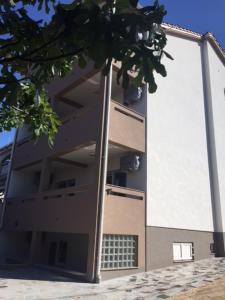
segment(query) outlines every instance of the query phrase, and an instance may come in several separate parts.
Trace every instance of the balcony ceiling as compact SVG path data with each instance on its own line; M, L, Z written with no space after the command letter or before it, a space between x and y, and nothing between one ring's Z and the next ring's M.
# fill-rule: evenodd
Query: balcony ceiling
M94 163L95 158L96 144L92 144L92 145L87 146L74 151L63 155L58 158L60 158L73 162L75 162L84 164L88 165ZM109 158L111 158L117 156L123 155L127 153L128 153L127 149L121 147L116 145L110 144L109 145Z
M98 99L99 92L100 88L100 73L97 73L97 74L90 78L85 80L84 82L77 86L73 88L64 94L62 96L66 98L84 106L91 103L90 102Z
M61 156L60 157L60 158L68 160L72 162L77 162L85 164L90 164L94 162L95 158L95 154L96 144L92 144L92 145L87 146L74 151Z

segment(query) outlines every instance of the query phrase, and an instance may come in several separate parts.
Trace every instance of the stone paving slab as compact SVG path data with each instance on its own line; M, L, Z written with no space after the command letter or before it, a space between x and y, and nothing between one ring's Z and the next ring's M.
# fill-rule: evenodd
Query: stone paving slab
M224 300L225 298L225 277L221 278L223 279L218 279L213 282L199 288L193 289L185 293L180 294L180 295L169 298L169 300Z
M0 300L73 300L83 299L94 300L142 300L146 299L153 300L162 300L210 283L225 276L225 258L212 258L196 262L183 264L177 264L170 267L148 272L105 281L100 284L95 284L75 282L65 277L59 276L51 272L29 267L10 270L0 270Z

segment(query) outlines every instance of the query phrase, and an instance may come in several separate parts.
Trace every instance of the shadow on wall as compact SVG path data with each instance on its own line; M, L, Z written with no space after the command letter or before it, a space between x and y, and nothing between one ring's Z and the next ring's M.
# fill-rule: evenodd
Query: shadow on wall
M225 257L225 248L224 233L220 232L214 232L213 236L214 240L215 248L214 250L217 257Z

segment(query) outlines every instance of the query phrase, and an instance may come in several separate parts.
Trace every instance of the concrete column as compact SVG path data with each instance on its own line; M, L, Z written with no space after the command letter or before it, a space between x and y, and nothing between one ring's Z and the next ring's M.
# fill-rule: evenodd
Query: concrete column
M209 168L210 186L211 192L212 212L214 228L214 241L216 248L216 252L217 256L225 256L225 243L223 235L224 230L223 227L221 206L221 202L219 182L218 175L217 158L215 137L214 128L214 120L212 102L211 79L210 68L209 64L208 43L207 38L203 37L201 48L202 70L203 83L205 108L205 116L207 139L208 160Z

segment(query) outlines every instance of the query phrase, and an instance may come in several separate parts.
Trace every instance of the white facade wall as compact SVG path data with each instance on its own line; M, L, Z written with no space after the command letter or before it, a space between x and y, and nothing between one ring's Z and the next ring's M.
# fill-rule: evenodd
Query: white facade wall
M147 226L153 226L186 229L204 231L213 231L213 227L207 149L203 89L200 45L196 42L188 40L183 38L168 36L168 42L167 51L174 56L174 62L164 58L165 63L168 75L165 79L157 76L158 90L156 94L148 94L147 109Z
M222 217L222 226L221 230L225 231L225 89L225 69L222 61L217 55L211 45L207 42L209 64L210 78L211 85L212 105L212 111L214 126L214 132L216 153L217 167L218 174L219 192L220 201Z

